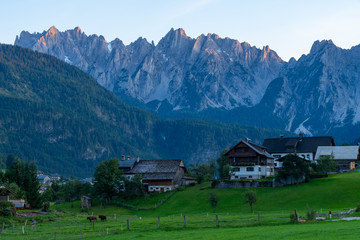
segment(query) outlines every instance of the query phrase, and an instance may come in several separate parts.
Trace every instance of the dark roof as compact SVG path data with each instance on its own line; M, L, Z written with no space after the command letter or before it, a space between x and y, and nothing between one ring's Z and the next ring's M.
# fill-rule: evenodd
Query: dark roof
M182 160L178 159L169 159L167 160L141 160L135 163L134 167L128 172L126 173L131 174L142 173L143 175L143 180L172 180L174 177L180 166L181 167L186 168Z
M91 197L89 197L85 195L81 195L81 197L86 199L91 200Z
M39 175L36 177L40 180L43 180L47 177L49 176L47 175Z
M231 151L237 146L241 143L243 143L252 149L258 154L264 156L268 158L274 158L273 156L268 153L265 149L265 147L249 142L243 141L241 141L233 147L226 153L224 154L226 155Z
M129 172L132 173L152 173L177 172L178 168L180 167L184 167L184 164L182 160L178 159L170 160L172 159L168 160L141 160L134 165L133 169Z
M320 136L318 137L288 137L272 138L264 139L263 146L266 147L269 153L292 153L296 152L299 153L312 152L316 152L318 146L328 146L335 145L333 137L329 136Z
M120 168L131 168L134 164L136 161L137 160L120 160L119 162Z

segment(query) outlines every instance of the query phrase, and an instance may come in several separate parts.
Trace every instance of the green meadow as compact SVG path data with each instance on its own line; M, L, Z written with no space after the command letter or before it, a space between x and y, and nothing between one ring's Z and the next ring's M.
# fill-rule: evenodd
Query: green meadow
M134 199L130 201L116 200L110 205L103 207L99 204L85 211L80 209L80 202L66 203L51 206L52 213L36 217L38 223L35 229L31 229L28 222L24 227L26 219L18 219L14 218L3 220L7 223L0 239L77 239L81 238L92 239L160 239L213 239L217 238L236 239L266 239L357 239L360 232L359 221L332 221L297 223L291 223L289 216L296 208L301 216L305 218L307 210L314 209L319 212L327 213L330 209L334 213L357 207L360 203L360 173L356 172L332 175L328 178L314 179L307 183L298 185L274 188L256 188L258 201L254 205L254 213L251 213L249 205L244 203L244 193L247 189L212 189L208 183L191 187L182 188L169 198L164 204L153 210L137 210L118 207L119 204L126 204L138 208L150 207L171 193L152 194L146 199L142 198ZM208 201L210 192L219 196L219 202L215 212ZM92 224L85 217L92 215L106 215L108 219L105 223L99 220ZM216 226L216 215L218 215L219 227ZM187 223L184 228L184 215ZM127 230L127 219L129 223L129 230ZM160 220L160 228L158 224L158 216Z

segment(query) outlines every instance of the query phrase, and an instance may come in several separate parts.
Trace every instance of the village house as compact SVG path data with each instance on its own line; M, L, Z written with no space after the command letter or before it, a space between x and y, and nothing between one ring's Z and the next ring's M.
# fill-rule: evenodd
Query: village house
M183 161L179 159L157 160L132 160L128 159L128 160L119 161L120 167L124 174L128 179L132 179L136 174L141 174L142 182L146 188L147 192L164 192L173 190L179 186L184 184L184 175L187 171Z
M274 162L275 168L282 168L282 162L277 160L289 154L296 154L301 157L312 162L314 161L316 152L319 146L335 146L334 138L330 136L308 137L304 137L304 135L300 133L298 137L288 137L280 136L280 138L272 138L264 139L263 145L270 154L275 158Z
M6 187L2 185L0 185L0 201L8 201L6 202L10 201L10 195L13 194L14 194L11 190Z
M241 141L229 150L225 155L229 158L230 170L230 180L243 179L259 179L267 177L274 175L274 158L268 153L264 147L251 143L249 139L244 140L246 141Z
M41 175L37 175L37 179L39 180L40 184L45 185L49 184L51 181L49 176L47 175L39 174Z
M55 173L57 174L50 174L49 177L51 182L59 182L61 178L60 174L59 174Z
M337 167L338 167L337 171L342 172L350 171L355 170L355 166L357 162L360 158L360 147L358 146L319 146L316 153L315 158L316 162L320 157L327 156L332 156L333 158L337 163Z

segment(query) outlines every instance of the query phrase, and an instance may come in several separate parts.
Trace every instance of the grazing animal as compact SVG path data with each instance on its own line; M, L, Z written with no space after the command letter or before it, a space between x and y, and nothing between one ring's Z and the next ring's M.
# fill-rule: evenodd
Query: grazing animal
M97 217L95 216L90 216L86 218L91 222L92 221L98 220L97 219Z
M106 216L104 215L99 215L99 217L101 220L102 221L106 221Z

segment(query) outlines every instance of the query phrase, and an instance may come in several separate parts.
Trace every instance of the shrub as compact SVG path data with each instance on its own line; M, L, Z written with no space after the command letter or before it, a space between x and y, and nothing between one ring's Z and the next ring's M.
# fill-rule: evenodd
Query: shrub
M13 203L10 202L0 201L0 216L3 216L8 217L12 216L16 214L16 211Z
M297 218L295 214L293 213L291 214L290 215L290 221L293 222L297 222Z
M306 219L309 221L315 220L316 216L316 211L313 209L309 209L306 214Z
M360 210L360 204L359 204L356 209L355 212L359 212Z

